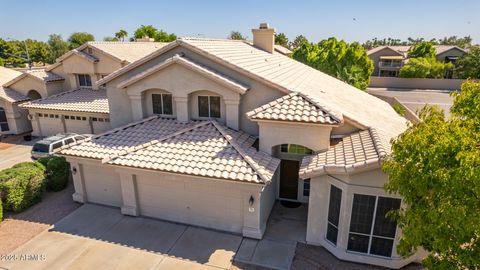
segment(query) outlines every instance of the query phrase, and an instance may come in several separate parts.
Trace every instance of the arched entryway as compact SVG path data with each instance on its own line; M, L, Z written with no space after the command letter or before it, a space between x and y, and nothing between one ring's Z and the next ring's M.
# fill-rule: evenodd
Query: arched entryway
M278 194L279 199L304 202L308 202L309 190L309 181L299 180L299 172L301 161L304 156L313 154L312 150L304 146L295 144L283 144L272 147L272 155L282 160L281 161L280 168L280 174Z
M9 127L6 115L4 108L0 107L0 132L2 132L9 131Z
M35 100L40 99L42 98L38 91L31 89L33 90L30 90L27 94L27 95L30 100Z

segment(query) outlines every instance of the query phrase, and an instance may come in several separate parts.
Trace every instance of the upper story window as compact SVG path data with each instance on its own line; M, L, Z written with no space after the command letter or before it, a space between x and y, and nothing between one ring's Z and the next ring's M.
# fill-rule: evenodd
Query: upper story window
M387 257L391 257L396 231L397 224L385 216L390 210L396 210L400 208L401 200L393 198L370 196L368 195L354 194L350 225L350 229L347 250L352 251L369 254Z
M153 112L154 114L171 115L173 114L172 98L172 94L152 94L152 104Z
M313 154L313 151L310 149L300 145L292 144L282 144L280 148L281 152L285 153L294 154L309 155Z
M79 86L82 87L91 87L92 85L92 83L90 75L86 74L77 74L78 78Z
M198 103L199 117L218 118L222 117L221 116L220 101L220 96L198 96Z

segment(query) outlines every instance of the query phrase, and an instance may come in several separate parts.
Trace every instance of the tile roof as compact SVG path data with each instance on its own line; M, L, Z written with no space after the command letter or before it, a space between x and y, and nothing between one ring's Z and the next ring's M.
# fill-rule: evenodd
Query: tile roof
M154 66L122 82L118 86L119 88L123 88L128 86L146 77L151 75L168 66L174 63L178 63L190 69L198 72L204 75L221 84L233 89L238 92L242 94L248 90L248 86L242 84L225 75L218 72L214 70L197 63L192 60L185 57L177 54Z
M47 71L44 69L32 69L34 70L30 70L26 71L26 73L36 77L46 82L60 81L65 79L63 77L54 73Z
M292 51L291 50L280 45L276 44L275 47L275 49L276 51L285 55L288 55L292 53Z
M89 45L114 57L120 60L120 61L133 62L163 47L169 43L157 42L112 42L96 41L92 41L87 43Z
M409 50L411 46L407 45L400 45L396 46L381 46L370 49L366 54L370 55L377 52L382 50L388 47L397 52L405 56L406 57ZM449 45L434 45L435 50L437 55L452 49L455 48L465 52L465 50L457 46Z
M375 129L370 129L351 134L352 135L342 138L340 142L333 146L327 151L303 157L299 174L301 178L308 178L329 173L347 173L360 168L379 166L384 157L390 153L390 147L388 141L386 141L377 133Z
M75 90L66 91L45 98L32 101L22 104L21 107L25 108L46 109L50 110L69 111L84 112L105 113L109 113L109 108L107 96L105 90L94 90L85 88L73 89Z
M244 75L258 80L288 94L298 92L308 96L310 100L332 115L346 118L355 125L366 129L370 127L376 128L379 134L389 140L397 136L405 130L407 120L397 114L389 104L335 78L277 52L269 53L259 49L244 41L220 39L194 38L180 38L161 49L108 75L97 83L104 84L123 74L176 47L181 46L188 49Z
M339 124L343 121L336 116L330 114L315 103L313 103L306 95L295 92L279 98L267 104L246 113L248 117L253 120L268 120L283 121L298 122L324 124Z
M5 100L10 103L12 103L24 101L29 100L29 98L19 93L12 89L3 86L3 85L12 80L22 75L22 73L18 71L0 66L0 98Z
M246 73L265 81L288 93L298 92L308 96L311 100L332 115L340 115L366 128L370 127L375 128L377 132L389 140L403 132L407 128L406 119L398 115L389 104L371 95L337 79L288 57L276 52L268 53L242 41L193 38L181 38L178 42L195 51L223 63L240 72Z
M256 183L265 183L270 181L280 161L252 147L255 138L245 133L232 130L214 121L201 121L184 123L155 116L135 123L95 136L77 144L73 144L62 148L58 154L65 155L101 159L102 163L184 174Z

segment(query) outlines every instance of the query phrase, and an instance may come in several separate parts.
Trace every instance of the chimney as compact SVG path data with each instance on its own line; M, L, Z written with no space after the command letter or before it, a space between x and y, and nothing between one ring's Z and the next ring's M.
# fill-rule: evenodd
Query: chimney
M269 28L269 27L268 23L261 23L259 28L257 29L252 29L253 37L253 45L258 48L273 54L274 49L275 37L275 29L273 28Z
M154 42L154 38L150 38L149 36L143 36L142 38L136 39L136 42Z

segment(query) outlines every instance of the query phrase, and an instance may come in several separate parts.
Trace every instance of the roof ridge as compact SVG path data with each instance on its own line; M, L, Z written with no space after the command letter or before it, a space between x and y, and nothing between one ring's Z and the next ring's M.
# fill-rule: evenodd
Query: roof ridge
M293 92L286 95L280 97L272 101L267 103L248 112L245 114L249 117L260 112L264 111L270 107L277 104L277 103L282 102L288 98L290 98L298 94L298 92Z
M225 133L225 131L222 126L215 121L211 121L214 126L222 135L227 141L242 157L253 169L260 178L266 183L270 182L259 170L258 166L254 163L251 157L246 153L243 150L236 142L229 138L229 135Z
M384 146L382 140L381 142L380 136L376 128L370 127L368 130L374 144L375 149L376 149L379 156L379 159L383 159L387 154L387 152Z
M318 108L318 109L326 111L328 114L340 123L344 122L343 121L343 117L339 117L336 112L331 109L327 106L323 104L320 104L319 101L313 100L313 98L306 94L305 93L297 92L300 96L304 98Z
M190 127L187 127L166 135L160 138L152 140L143 144L139 145L136 146L129 150L123 150L121 151L117 154L104 158L101 160L102 164L109 162L121 156L125 156L126 155L147 147L156 144L173 137L184 133L205 125L212 121L204 121ZM160 118L162 117L157 117Z

